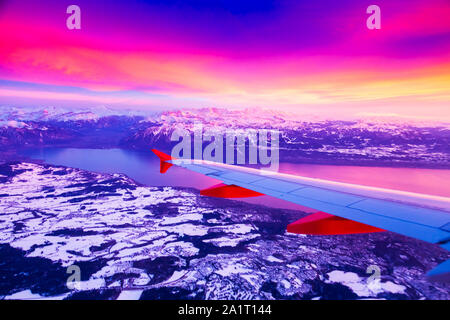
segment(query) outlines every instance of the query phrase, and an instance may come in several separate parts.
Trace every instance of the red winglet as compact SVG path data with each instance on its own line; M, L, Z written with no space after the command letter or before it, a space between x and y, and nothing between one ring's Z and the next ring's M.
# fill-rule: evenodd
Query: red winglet
M381 232L385 230L351 220L346 219L322 212L317 212L292 223L287 226L287 231L293 233L299 234L320 235L330 235L351 234L364 233Z
M173 157L163 152L156 149L152 149L152 152L159 157L161 161L168 161L174 159Z
M258 192L244 188L234 185L227 185L222 183L200 191L200 194L206 196L222 198L239 198L254 197L264 195Z
M172 165L172 164L167 162L175 158L156 149L152 149L152 152L159 157L160 161L160 173L165 173Z

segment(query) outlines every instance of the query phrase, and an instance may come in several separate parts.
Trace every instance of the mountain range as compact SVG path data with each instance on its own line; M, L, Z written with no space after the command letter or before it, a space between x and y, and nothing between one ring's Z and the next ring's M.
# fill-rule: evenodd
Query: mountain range
M166 111L157 113L103 108L74 110L55 108L24 108L2 107L0 118L0 145L4 153L27 147L122 148L141 150L155 147L167 152L176 144L170 138L174 130L181 128L193 133L195 125L202 124L204 129L220 133L237 131L242 132L248 129L265 129L278 130L280 134L280 161L298 163L315 163L390 166L403 166L437 168L450 168L450 124L435 122L422 122L386 117L371 117L349 120L338 120L320 119L316 117L303 117L281 112L255 109L231 110L212 108Z

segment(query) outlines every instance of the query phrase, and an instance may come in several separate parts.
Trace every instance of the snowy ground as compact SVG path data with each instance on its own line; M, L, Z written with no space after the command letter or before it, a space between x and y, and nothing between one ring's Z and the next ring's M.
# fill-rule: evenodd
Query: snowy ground
M196 190L140 186L125 176L93 173L76 169L27 163L0 165L0 298L9 299L227 299L348 299L368 298L389 299L450 299L450 285L429 283L423 274L440 262L450 258L447 252L436 246L387 232L378 234L325 237L305 236L285 233L286 225L302 217L305 213L257 206L235 201L200 197ZM381 278L371 281L366 270L371 265L379 266ZM71 268L80 268L80 281L66 283L73 272Z

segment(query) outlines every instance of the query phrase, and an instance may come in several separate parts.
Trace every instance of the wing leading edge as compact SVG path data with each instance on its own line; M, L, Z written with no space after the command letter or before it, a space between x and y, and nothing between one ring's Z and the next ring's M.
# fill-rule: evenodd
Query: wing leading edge
M222 181L220 192L223 193L224 186L230 186L234 191L236 186L257 194L263 194L311 208L344 219L333 219L329 217L325 217L328 227L332 222L337 226L342 224L345 219L358 223L369 228L361 229L371 232L387 230L428 242L441 245L445 249L450 250L450 202L449 198L350 184L278 173L202 160L174 159L167 155L160 157L161 152L155 150L160 158L162 168L164 163L169 163ZM443 270L439 269L439 274L443 272L450 273L450 267L448 261L438 267L444 266ZM206 195L213 195L210 189Z

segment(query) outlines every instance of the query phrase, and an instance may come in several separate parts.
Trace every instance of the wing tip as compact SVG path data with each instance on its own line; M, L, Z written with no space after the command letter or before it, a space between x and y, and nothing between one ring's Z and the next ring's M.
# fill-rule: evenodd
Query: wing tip
M172 165L172 164L167 162L175 158L159 150L155 149L151 149L151 150L160 160L160 173L165 173Z
M165 153L161 151L154 148L150 150L162 161L168 161L174 159L176 159L172 157L172 156Z

